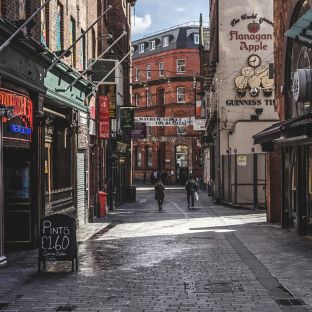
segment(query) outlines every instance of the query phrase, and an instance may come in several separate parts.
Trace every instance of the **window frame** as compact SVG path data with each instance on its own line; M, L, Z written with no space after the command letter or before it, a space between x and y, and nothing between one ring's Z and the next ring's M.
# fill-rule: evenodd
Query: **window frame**
M139 44L139 54L143 54L145 50L145 48L144 43L140 43L142 44Z
M169 36L164 36L162 39L162 47L168 47L169 45Z
M153 166L153 150L152 146L146 146L146 168L152 168Z
M135 152L135 162L136 168L141 168L142 166L142 148L139 146L137 146Z
M178 74L182 73L186 73L186 59L177 59L176 62L176 71ZM184 61L184 65L179 65L179 63L178 65L179 61ZM182 67L184 67L184 70L179 70L179 66Z
M159 62L159 67L158 65L159 69L159 77L163 77L164 75L164 62Z
M146 106L152 106L152 94L150 90L146 90Z
M151 40L150 43L150 50L155 50L156 45L156 41L155 40Z
M199 44L200 42L200 38L199 34L194 34L194 36L193 40L194 44ZM198 40L195 39L196 37L197 39Z
M135 70L135 81L139 81L140 72L140 68L138 67L136 67Z
M177 87L177 92L176 90L177 98L177 103L186 103L186 87L180 86L181 87ZM180 97L183 96L184 98L185 99L181 101L180 99L179 101L179 97ZM178 91L180 90L184 89L183 90L185 91L182 94Z
M150 80L151 78L151 65L149 64L147 64L146 69L146 78Z

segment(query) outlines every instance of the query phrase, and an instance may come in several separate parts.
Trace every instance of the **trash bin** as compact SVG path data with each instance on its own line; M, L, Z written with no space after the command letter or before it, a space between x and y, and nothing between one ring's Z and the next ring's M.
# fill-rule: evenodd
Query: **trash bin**
M133 186L129 186L127 190L127 201L130 202L136 202L136 187L132 185Z
M106 215L106 209L107 193L105 192L100 191L98 192L99 200L99 217L102 217Z

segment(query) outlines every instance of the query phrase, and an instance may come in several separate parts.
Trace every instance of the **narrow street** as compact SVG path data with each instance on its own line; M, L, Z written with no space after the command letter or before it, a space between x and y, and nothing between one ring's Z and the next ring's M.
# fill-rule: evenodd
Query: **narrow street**
M311 272L310 268L312 248L312 242L267 223L264 212L234 209L213 204L205 193L199 193L200 199L192 210L187 209L184 188L167 188L163 212L159 212L154 198L154 192L151 188L137 189L137 202L122 205L105 217L78 230L79 250L79 271L71 274L71 266L67 263L53 263L48 266L48 272L37 273L37 250L8 255L9 264L0 271L0 311L41 311L231 311L312 311Z

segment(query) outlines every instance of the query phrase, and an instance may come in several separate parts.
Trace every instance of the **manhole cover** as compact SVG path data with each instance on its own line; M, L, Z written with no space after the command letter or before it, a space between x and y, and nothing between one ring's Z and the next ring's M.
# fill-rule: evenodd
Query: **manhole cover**
M289 298L284 298L282 299L275 299L275 300L279 305L286 306L300 306L305 305L305 302L304 301L300 299L293 298L287 299Z
M64 306L60 306L56 308L56 311L66 311L68 312L73 311L77 309L77 306L73 305L62 305Z
M0 303L0 310L3 310L9 306L9 303Z

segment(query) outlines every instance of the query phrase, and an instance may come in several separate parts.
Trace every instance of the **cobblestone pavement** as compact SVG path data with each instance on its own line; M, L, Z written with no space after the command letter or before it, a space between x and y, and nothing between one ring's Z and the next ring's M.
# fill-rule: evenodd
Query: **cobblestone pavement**
M282 230L278 226L266 224L265 212L235 209L214 205L205 193L200 193L200 199L195 208L188 211L184 190L171 188L167 190L163 213L159 212L151 189L137 190L137 203L129 203L121 206L107 216L97 222L81 228L78 232L79 248L79 272L70 273L71 266L67 263L53 263L48 268L48 272L37 273L37 251L29 251L9 255L9 264L0 270L0 311L116 311L262 311L312 311L311 270L312 241Z

